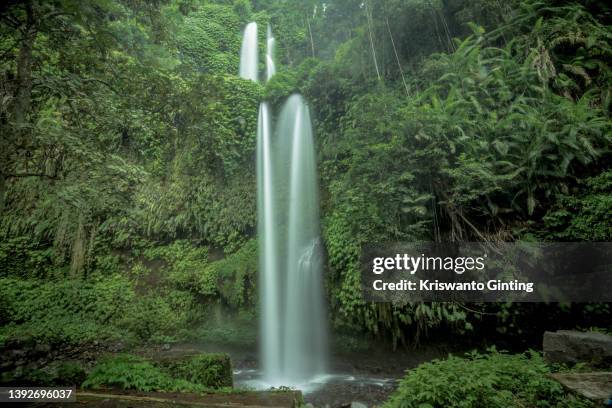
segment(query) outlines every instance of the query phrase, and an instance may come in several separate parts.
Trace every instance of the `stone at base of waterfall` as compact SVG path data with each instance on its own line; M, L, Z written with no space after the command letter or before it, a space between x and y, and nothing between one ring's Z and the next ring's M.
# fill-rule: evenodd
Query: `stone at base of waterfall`
M612 372L594 372L592 373L556 373L550 374L550 377L562 384L566 388L589 399L600 402L607 400L612 394Z
M543 345L544 357L548 362L569 364L586 363L595 367L608 367L612 366L612 336L603 333L593 332L583 332L564 330L560 330L556 332L544 332Z

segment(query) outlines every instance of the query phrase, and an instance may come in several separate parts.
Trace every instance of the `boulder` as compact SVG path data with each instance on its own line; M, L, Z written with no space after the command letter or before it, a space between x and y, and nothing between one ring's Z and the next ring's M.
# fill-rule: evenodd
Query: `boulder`
M564 387L589 399L600 402L605 401L612 393L612 372L596 372L594 373L555 373L548 375L552 378L561 383Z
M595 367L612 367L612 336L603 333L593 332L583 332L564 330L560 330L556 332L544 332L543 345L544 357L548 362L569 364L586 363Z

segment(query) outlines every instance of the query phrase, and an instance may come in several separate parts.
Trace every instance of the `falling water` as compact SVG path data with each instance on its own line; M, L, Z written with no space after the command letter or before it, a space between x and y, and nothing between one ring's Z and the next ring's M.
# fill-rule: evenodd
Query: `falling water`
M267 31L266 64L267 80L269 81L276 72L273 55L274 55L275 39L273 36L272 31L270 25L267 25Z
M314 144L309 109L301 95L294 94L287 100L280 113L276 131L277 142L274 152L277 158L275 170L277 175L275 190L278 194L277 205L288 216L281 224L286 226L284 243L279 252L285 275L282 281L283 313L281 317L282 342L281 347L281 378L271 378L273 382L285 384L301 384L324 372L326 356L326 339L325 314L322 275L322 251L320 239L316 165Z
M260 254L259 256L260 278L261 318L262 345L261 349L264 372L274 377L278 376L280 372L280 329L279 280L277 250L278 226L275 221L273 181L270 136L270 117L268 104L263 102L260 106L258 122L257 155L258 168L257 177L258 201L258 230Z
M259 245L261 332L261 356L264 383L268 386L302 386L324 372L327 346L322 274L322 249L319 226L318 197L315 152L309 109L301 95L292 95L285 103L278 118L274 134L272 132L272 116L268 103L262 103L259 110L257 144L258 235ZM257 28L255 23L250 23L245 30L241 54L240 76L257 82ZM275 39L268 25L266 59L266 81L276 73L273 57Z
M258 52L257 29L257 25L255 22L251 22L245 28L241 50L239 76L246 79L249 79L256 82L258 81Z
M271 150L271 121L268 103L261 102L258 120L257 153L258 172L257 177L258 199L258 230L260 249L259 259L260 273L261 319L261 330L262 336L261 352L264 371L269 378L278 378L281 373L281 328L280 279L278 270L279 262L278 250L279 228L278 223L280 219L275 207L275 196L273 178L273 164ZM274 40L269 24L267 30L266 67L266 77L268 81L275 72L273 53Z

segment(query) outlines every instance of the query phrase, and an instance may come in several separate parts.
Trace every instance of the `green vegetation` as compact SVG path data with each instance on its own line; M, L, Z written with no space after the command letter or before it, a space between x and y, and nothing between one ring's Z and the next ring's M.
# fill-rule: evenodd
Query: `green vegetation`
M94 341L135 345L141 342L165 343L189 339L197 340L197 336L220 341L234 340L254 344L254 340L245 329L231 331L231 319L215 331L214 320L218 311L231 314L233 310L236 318L247 325L252 318L255 299L254 286L257 259L255 242L251 241L234 254L215 262L207 262L207 250L195 247L184 241L176 241L167 246L149 247L141 251L142 255L133 257L132 268L122 273L106 274L97 271L87 278L42 280L11 277L0 278L0 337L21 339L30 338L38 342L54 345L83 345ZM196 324L209 326L205 333L187 331L187 327Z
M590 178L603 179L609 153L611 126L609 115L610 67L599 60L585 68L586 55L609 55L610 30L595 18L596 8L575 3L565 7L548 7L542 2L521 2L521 6L507 22L479 21L497 28L488 32L481 26L470 24L471 34L446 44L452 52L434 53L417 62L410 54L399 66L415 65L410 75L395 71L392 50L377 49L377 55L390 55L386 67L395 73L361 90L359 84L374 80L371 59L365 65L370 72L346 72L347 67L356 67L354 53L368 49L368 44L356 38L337 51L335 61L318 64L312 83L303 88L315 108L322 107L317 116L322 159L322 171L328 195L325 236L336 281L332 288L338 325L356 325L406 341L405 335L418 338L424 327L435 327L447 322L463 331L466 314L443 305L427 306L444 312L417 314L414 306L365 305L359 296L359 244L395 240L512 240L537 235L547 240L607 240L612 234L609 224L595 221L595 215L609 210L609 188L598 196ZM398 15L379 8L380 34L388 30L386 17ZM465 2L464 12L481 6ZM590 199L583 203L577 196L588 193ZM590 231L582 236L577 228L583 226ZM588 39L584 38L586 27L590 27ZM575 73L588 73L586 78Z
M127 354L124 354L104 359L95 366L83 383L84 388L118 387L125 390L130 389L141 391L170 391L203 392L226 387L231 387L232 381L228 356L202 355L194 357L188 361L168 367L160 367L143 358Z
M293 91L302 91L311 103L319 147L324 237L329 256L331 313L335 327L389 337L394 344L413 341L434 330L470 331L479 322L457 305L373 305L362 301L357 267L362 243L396 240L508 240L537 237L544 240L610 240L612 228L602 221L609 212L610 78L610 32L602 19L610 10L596 2L571 2L561 7L534 0L494 6L486 2L366 2L334 1L323 7L317 3L194 1L166 0L158 3L104 2L91 6L64 1L12 3L3 10L3 79L2 132L0 246L0 276L44 280L46 285L66 279L85 282L125 276L137 297L154 289L157 295L133 307L133 330L139 339L162 335L177 328L155 328L145 311L177 312L176 325L209 320L210 304L220 303L241 313L254 313L256 272L254 151L257 107L262 97L277 105ZM279 73L265 87L236 77L241 27L249 20L273 24L278 42ZM209 262L209 253L232 255L226 260ZM62 36L53 27L65 27Z
M232 369L229 356L225 354L197 354L199 355L190 356L179 361L172 361L163 362L162 366L175 378L183 379L189 382L203 384L211 388L231 387L233 383L232 376Z
M0 314L3 320L3 326L0 333L5 337L11 336L20 339L31 338L35 341L52 345L58 345L66 343L81 344L96 341L137 341L126 332L125 327L130 322L123 319L127 316L141 312L140 317L146 320L149 312L148 320L157 319L160 308L150 309L143 313L145 309L139 302L146 302L152 306L156 301L140 298L136 301L134 292L131 288L128 280L117 275L102 280L45 282L12 278L2 278L0 282Z
M383 339L392 347L461 335L466 342L508 342L521 349L540 346L542 331L579 326L609 331L611 308L606 304L505 304L465 305L454 303L376 304L363 300L359 281L361 245L377 241L611 241L612 175L610 168L612 81L611 8L603 1L506 0L362 0L152 0L10 0L0 5L0 348L42 343L56 350L147 346L199 340L252 347L257 341L257 272L255 152L258 104L264 100L278 106L291 92L300 91L309 102L316 136L329 313L333 329L347 336L346 349L360 349L367 338ZM512 356L494 353L431 363L410 373L389 405L502 406L565 406L574 402L543 375L548 371L536 354ZM122 356L102 362L88 374L86 385L151 390L197 390L220 385L203 372L192 375L177 367L172 375L144 359ZM275 33L278 74L264 86L237 77L242 27L250 21L271 25ZM22 378L33 383L83 377L87 372L50 362L38 367L2 372L2 383ZM265 30L260 30L260 56L264 49Z
M567 394L560 384L545 376L551 372L538 353L532 351L519 355L508 355L492 350L485 354L473 352L462 358L451 356L445 360L435 360L410 371L401 382L396 392L384 406L388 408L398 407L419 408L447 407L451 408L468 407L472 408L481 407L493 408L500 407L593 407L593 402Z

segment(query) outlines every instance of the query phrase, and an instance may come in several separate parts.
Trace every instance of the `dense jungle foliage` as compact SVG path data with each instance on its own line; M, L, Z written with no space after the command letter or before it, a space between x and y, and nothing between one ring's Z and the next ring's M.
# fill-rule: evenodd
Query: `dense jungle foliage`
M216 0L8 0L0 5L0 342L33 337L53 344L170 342L195 338L251 343L255 342L257 289L256 196L254 152L258 102L266 99L276 105L297 90L309 100L317 140L323 232L327 256L327 286L331 323L337 332L362 332L400 345L439 333L462 333L475 340L485 334L532 344L545 328L609 325L609 305L556 305L369 304L361 298L358 263L362 243L420 239L434 241L485 240L612 241L612 173L610 169L612 78L612 37L609 6L606 1L370 0ZM276 37L278 74L264 86L237 77L242 27L249 21L272 25ZM262 53L265 30L260 30Z
M509 407L560 407L586 408L595 406L592 402L578 396L567 395L562 386L547 376L552 370L537 352L530 351L523 354L511 355L498 352L493 349L484 354L472 352L464 357L449 356L446 360L436 360L426 363L411 371L401 382L396 393L385 404L385 408L422 408L445 407L469 408L474 407L500 408Z

